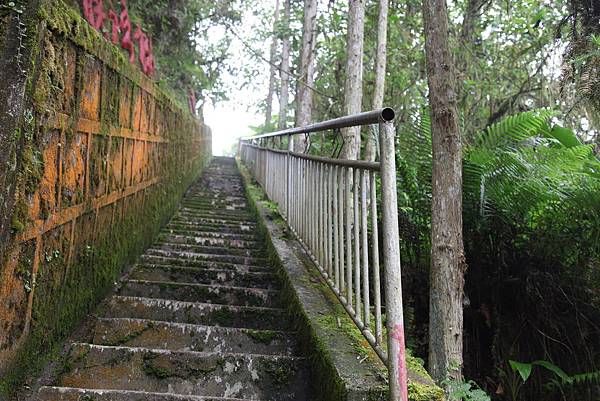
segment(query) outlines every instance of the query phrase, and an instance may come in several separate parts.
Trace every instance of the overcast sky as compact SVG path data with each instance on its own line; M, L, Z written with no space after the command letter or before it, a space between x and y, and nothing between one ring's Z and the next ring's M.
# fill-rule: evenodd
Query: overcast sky
M249 51L235 36L230 48L231 58L236 64L243 65L242 63L259 63L258 74L253 77L254 88L249 87L239 88L244 80L227 73L223 75L228 95L231 100L219 102L216 106L207 102L204 110L205 122L212 128L213 150L213 155L222 155L230 150L240 136L248 135L252 133L250 126L257 126L263 123L264 116L256 111L256 105L267 96L269 67L268 63L251 56ZM237 33L244 38L251 36L251 31L261 21L249 11L241 19L242 23L235 28ZM253 44L253 49L268 57L270 43L266 42L262 44ZM211 39L216 41L225 34L223 28L216 28L211 34ZM272 114L276 115L278 108L278 102L276 96L273 103L274 110ZM265 0L264 4L267 8L274 0Z

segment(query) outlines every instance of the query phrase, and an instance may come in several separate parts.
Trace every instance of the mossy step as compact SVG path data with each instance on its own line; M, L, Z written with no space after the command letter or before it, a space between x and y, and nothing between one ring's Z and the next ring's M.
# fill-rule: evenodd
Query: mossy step
M193 214L198 214L216 216L244 217L251 218L256 218L249 210L242 211L236 210L229 210L224 207L216 207L213 205L209 205L201 207L197 206L189 207L191 206L181 205L178 211L181 212Z
M266 256L264 248L254 247L228 247L216 245L203 245L167 242L163 240L158 240L153 247L155 249L161 249L167 251L177 251L190 252L204 254L227 255L264 258Z
M155 255L142 255L141 260L142 264L147 265L162 265L177 266L190 267L233 270L241 272L253 271L262 272L273 272L274 268L269 263L257 265L249 264L244 264L205 260L195 260L185 259Z
M207 261L214 261L238 264L261 265L268 265L268 259L259 257L213 254L199 253L187 251L169 250L155 248L151 248L146 251L145 255L151 255L184 259L190 261L198 261L202 260Z
M142 388L146 391L192 395L262 399L260 398L286 400L306 399L307 376L304 359L295 357L247 354L221 353L178 352L156 349L104 346L76 343L71 346L66 368L59 381L59 385L69 387L100 389L138 390Z
M220 229L224 232L231 232L232 229L238 229L242 232L250 232L256 230L257 224L253 221L248 221L244 223L236 221L226 222L210 221L213 220L219 220L217 219L203 219L201 218L195 219L179 217L174 216L169 225L170 226L175 226L191 228L207 228L212 227Z
M259 288L236 287L221 285L192 284L188 283L168 282L140 280L130 280L125 281L119 292L119 295L150 298L171 299L179 301L209 303L243 306L249 306L270 307L277 306L280 300L278 291Z
M243 206L247 208L249 204L243 194L230 196L226 198L222 199L215 198L209 199L204 198L200 196L196 196L191 194L182 199L181 205L199 206L214 205L225 205L231 207Z
M204 201L199 198L185 200L180 203L181 206L192 209L200 209L200 210L212 208L220 208L221 210L234 211L245 212L249 212L250 210L247 202L241 200L235 201L236 200L220 201L215 200L209 201Z
M39 390L38 397L38 401L257 401L237 398L209 397L171 394L167 393L159 393L142 391L122 390L107 390L85 389L65 387L56 387L44 386Z
M130 275L130 278L138 280L161 281L179 282L214 285L226 285L240 287L250 287L270 289L279 289L280 285L278 280L274 273L258 272L239 272L234 270L220 269L201 269L190 267L164 266L155 266L138 265Z
M282 331L245 329L224 327L193 325L189 324L125 318L102 318L97 320L94 330L93 344L104 345L166 349L174 351L218 352L231 353L246 353L268 355L285 355L290 356L297 355L297 345L294 339L295 333Z
M114 296L108 300L106 305L98 311L98 317L135 318L171 322L216 326L272 330L286 330L290 328L288 319L284 310L280 308L250 307L177 301L173 300L138 297Z
M211 239L233 241L237 241L258 242L262 243L259 239L257 235L250 233L226 233L215 231L198 231L194 230L185 234L186 230L178 230L185 233L174 232L177 230L165 229L160 230L160 237L165 237L180 238L190 240L198 238L205 239Z
M163 228L163 232L178 233L189 235L194 235L208 232L213 233L229 235L234 235L238 234L243 235L250 235L254 236L257 232L256 227L245 227L233 226L227 227L222 225L202 224L191 225L187 224L182 224L171 222Z
M230 224L235 223L239 224L242 223L257 223L252 214L229 214L216 212L212 213L208 211L200 211L179 210L173 217L177 219L188 219L192 221L196 221L215 220L227 222Z
M256 221L252 219L221 218L217 217L203 216L196 216L187 214L177 213L173 216L171 222L180 222L196 224L206 224L206 223L214 225L244 226L256 227Z
M215 193L208 193L204 190L202 194L200 191L190 191L184 198L182 203L191 202L189 203L197 202L201 203L218 201L216 202L233 202L231 203L239 202L248 205L247 199L242 191L236 194L231 193L222 195L219 195Z
M163 234L159 235L158 241L166 243L184 244L206 246L220 246L230 248L258 248L264 246L262 242L250 236L245 238L241 236L237 238L229 236L230 237L222 237L215 233L211 236L204 236L200 235L196 236L172 235L167 235Z

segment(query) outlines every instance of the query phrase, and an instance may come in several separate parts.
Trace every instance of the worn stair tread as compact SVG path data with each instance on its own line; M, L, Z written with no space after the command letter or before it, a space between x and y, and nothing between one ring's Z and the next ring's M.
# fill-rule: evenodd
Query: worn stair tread
M207 268L226 269L240 271L274 271L274 268L269 264L232 263L232 262L213 260L192 260L160 255L145 254L140 257L143 264L158 264L176 266L194 267L201 268Z
M169 223L163 229L163 231L176 232L193 233L191 234L200 233L204 233L208 232L213 233L236 235L256 235L257 231L251 227L245 227L241 228L236 226L232 227L225 227L221 225L184 225Z
M169 393L162 393L132 390L98 389L89 389L69 387L45 386L40 388L38 399L41 401L104 401L181 401L185 400L198 401L262 401L257 400L237 398L211 397L184 395Z
M308 378L305 366L305 357L281 356L240 353L229 353L177 351L136 347L106 346L84 343L73 343L68 358L69 362L58 384L65 387L108 389L137 390L141 388L151 392L169 392L177 394L260 399L276 392L280 399L304 399L305 383Z
M292 356L297 355L297 345L295 341L295 333L290 331L268 330L200 325L129 318L97 318L92 343L100 345L119 346L165 349L175 351L220 352L229 353L245 353L267 355L281 355Z
M238 218L243 218L252 219L255 217L249 209L244 211L228 209L225 205L223 208L216 208L212 205L204 207L194 207L183 205L181 205L177 210L178 213L187 213L195 215L198 214L210 216L218 216Z
M128 279L124 283L119 292L120 295L135 296L139 296L151 298L171 299L181 301L212 303L233 305L254 306L275 306L279 301L279 291L260 288L238 287L222 285L213 285L189 283L153 281Z
M269 272L241 272L229 269L200 269L192 267L168 266L155 265L151 266L137 265L130 275L130 278L138 280L183 282L187 283L224 285L240 287L250 287L272 289L278 289L280 285L276 275Z
M163 241L159 241L154 244L152 249L160 249L168 251L179 251L206 254L241 256L264 258L265 256L265 252L263 248L255 247L228 247L216 245L206 245L196 244L176 243Z
M264 257L232 255L201 253L179 250L168 250L152 247L146 250L145 255L152 255L168 257L174 257L180 259L185 259L186 261L193 260L219 261L238 264L245 264L260 265L269 263L268 259Z
M284 309L280 308L249 306L239 306L192 302L178 301L166 299L114 295L108 301L105 308L101 309L98 314L99 317L114 317L147 319L161 321L243 328L279 330L286 330L290 324Z
M251 236L235 238L215 236L207 236L201 235L191 236L160 233L158 240L164 243L183 244L206 246L217 246L233 248L248 248L259 249L264 248L261 243L261 242Z

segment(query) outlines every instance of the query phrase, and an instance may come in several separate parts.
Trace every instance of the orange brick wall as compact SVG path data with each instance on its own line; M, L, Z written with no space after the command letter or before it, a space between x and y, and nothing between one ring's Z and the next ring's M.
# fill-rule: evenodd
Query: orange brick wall
M25 368L44 354L52 343L63 337L80 318L91 309L118 276L126 263L134 259L140 250L151 241L157 230L169 215L187 186L201 171L210 158L211 138L210 130L181 107L138 70L130 65L120 51L108 43L75 13L59 1L42 1L39 14L42 21L37 48L32 49L32 60L39 60L31 70L25 100L25 116L20 128L19 170L14 210L1 211L12 214L12 232L0 271L0 372L16 363ZM23 356L21 350L25 346L37 355Z

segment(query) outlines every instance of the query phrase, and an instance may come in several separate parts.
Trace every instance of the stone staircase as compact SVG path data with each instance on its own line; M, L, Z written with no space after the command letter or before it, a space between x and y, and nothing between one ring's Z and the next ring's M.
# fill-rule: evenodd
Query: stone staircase
M268 261L257 234L257 225L254 217L249 211L241 180L233 159L215 158L200 180L189 189L178 211L162 232L157 242L148 249L123 283L117 294L108 299L98 312L93 330L86 342L72 344L64 370L54 386L41 387L38 399L47 401L104 400L124 401L219 400L308 400L308 374L305 359L299 355L294 332L283 308L279 281Z

